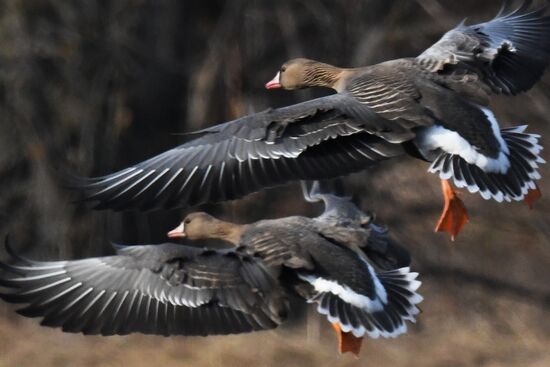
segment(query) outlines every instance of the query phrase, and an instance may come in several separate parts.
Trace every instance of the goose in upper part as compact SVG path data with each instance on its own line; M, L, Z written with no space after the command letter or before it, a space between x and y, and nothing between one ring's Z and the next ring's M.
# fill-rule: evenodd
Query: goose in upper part
M500 129L497 120L487 106L492 95L515 95L531 88L541 77L550 59L550 17L545 15L546 7L530 11L530 1L526 1L519 9L505 14L501 13L489 22L469 26L461 24L416 58L405 58L357 69L343 69L313 61L301 59L285 64L267 87L292 89L316 86L333 88L339 93L282 108L272 109L208 128L188 135L186 143L146 161L107 176L76 180L75 186L85 194L85 200L95 201L97 209L152 209L189 206L202 203L238 198L260 189L302 179L320 179L340 176L361 170L378 161L408 153L432 162L429 171L440 174L446 204L436 229L447 231L454 237L468 219L463 204L456 196L448 180L452 178L456 185L498 201L533 200L540 196L535 181L539 179L538 164L543 163L537 135L525 133L525 126Z
M9 302L29 304L17 312L28 317L43 317L42 325L61 327L64 331L108 335L136 332L166 335L204 335L237 333L274 328L285 320L289 312L288 296L296 295L316 304L319 312L327 317L339 332L339 351L358 353L363 335L374 337L395 337L407 331L406 320L414 322L419 311L416 305L423 299L416 291L420 285L416 273L411 273L408 267L377 273L364 257L346 246L323 236L303 217L292 217L240 225L219 220L205 213L192 213L187 216L179 227L169 233L169 238L186 237L191 240L217 238L233 244L235 248L216 250L171 244L120 247L115 256L111 256L69 261L33 261L19 257L7 246L8 251L19 265L0 264L6 274L0 276L0 286L9 288L12 292L0 292L0 297Z

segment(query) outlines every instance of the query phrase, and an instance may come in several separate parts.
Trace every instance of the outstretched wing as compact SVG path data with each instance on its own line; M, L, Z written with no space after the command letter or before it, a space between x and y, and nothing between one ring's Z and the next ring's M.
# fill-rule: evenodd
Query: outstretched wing
M103 177L77 180L74 187L85 193L86 200L97 202L97 209L109 208L114 210L135 209L146 210L162 208L186 207L203 203L234 199L266 187L270 187L301 179L321 179L343 175L360 170L375 162L402 154L401 147L387 141L402 141L405 137L398 125L379 116L369 108L346 95L337 94L286 107L247 116L240 119L206 129L190 135L191 140L180 146L134 166ZM372 134L384 134L384 139Z
M489 22L466 26L464 22L444 35L439 41L425 51L416 59L433 72L473 71L478 74L482 82L488 86L494 93L512 95L528 90L539 80L550 60L550 17L544 15L546 7L533 10L529 10L532 1L525 1L521 7L507 14L502 14L504 10Z
M38 262L20 258L7 248L19 262L17 266L0 262L0 266L5 272L0 278L0 286L8 288L9 292L0 292L0 297L8 302L28 304L19 313L28 317L43 317L42 325L62 327L64 331L108 335L138 332L150 334L175 335L202 335L238 333L272 328L282 321L286 313L286 305L280 295L277 285L263 266L253 258L239 254L234 251L220 252L199 249L172 244L125 247L115 256L69 261Z

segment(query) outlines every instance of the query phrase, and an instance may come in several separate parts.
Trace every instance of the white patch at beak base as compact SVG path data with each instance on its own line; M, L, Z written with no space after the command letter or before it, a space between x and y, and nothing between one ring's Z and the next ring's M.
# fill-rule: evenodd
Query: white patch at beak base
M265 84L265 88L268 89L272 89L281 88L280 79L280 72L277 72L277 73L273 79L267 83Z
M167 233L167 236L170 238L182 238L186 237L185 228L184 222L181 222L179 226L172 230Z

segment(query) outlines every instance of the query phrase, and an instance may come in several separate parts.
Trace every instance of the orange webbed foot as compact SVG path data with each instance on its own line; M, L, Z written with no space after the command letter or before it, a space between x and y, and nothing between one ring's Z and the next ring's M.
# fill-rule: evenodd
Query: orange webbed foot
M435 229L436 232L444 231L450 234L453 241L466 223L469 221L468 215L465 207L461 199L457 195L447 180L441 180L442 184L442 189L445 201L445 205Z
M338 344L339 352L341 353L352 352L357 358L359 354L362 344L363 338L354 336L352 332L346 332L342 331L339 323L332 323L333 328L338 336Z
M528 193L525 195L524 202L528 205L530 209L533 209L534 205L535 202L539 200L542 196L543 195L537 185L535 189L529 189Z

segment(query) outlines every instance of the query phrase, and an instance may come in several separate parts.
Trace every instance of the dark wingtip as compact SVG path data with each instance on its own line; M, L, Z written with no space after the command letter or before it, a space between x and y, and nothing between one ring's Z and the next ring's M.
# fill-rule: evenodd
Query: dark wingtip
M13 249L11 237L8 233L5 238L5 247L6 251L12 259L16 260L20 259ZM22 276L25 275L18 268L8 264L0 260L0 269L10 273L15 274ZM14 285L9 282L9 279L2 279L0 276L0 285L7 287L13 287Z
M12 236L8 233L5 238L5 249L9 256L14 260L25 263L30 264L32 263L32 261L24 258L17 254L15 250L14 251ZM6 265L7 267L7 264L3 264Z
M16 267L0 261L0 269L1 269L7 272L21 276L25 276L25 273L20 269ZM8 279L4 279L0 277L0 285L8 287L14 287L15 285Z
M19 315L30 318L41 317L45 316L46 312L47 309L36 305L30 304L26 306L15 311L19 314ZM29 300L23 300L18 303L29 303ZM45 325L42 322L41 320L41 325ZM48 326L50 325L46 325L44 326Z
M18 295L8 293L0 292L0 299L8 303L22 303L16 298L14 298Z

